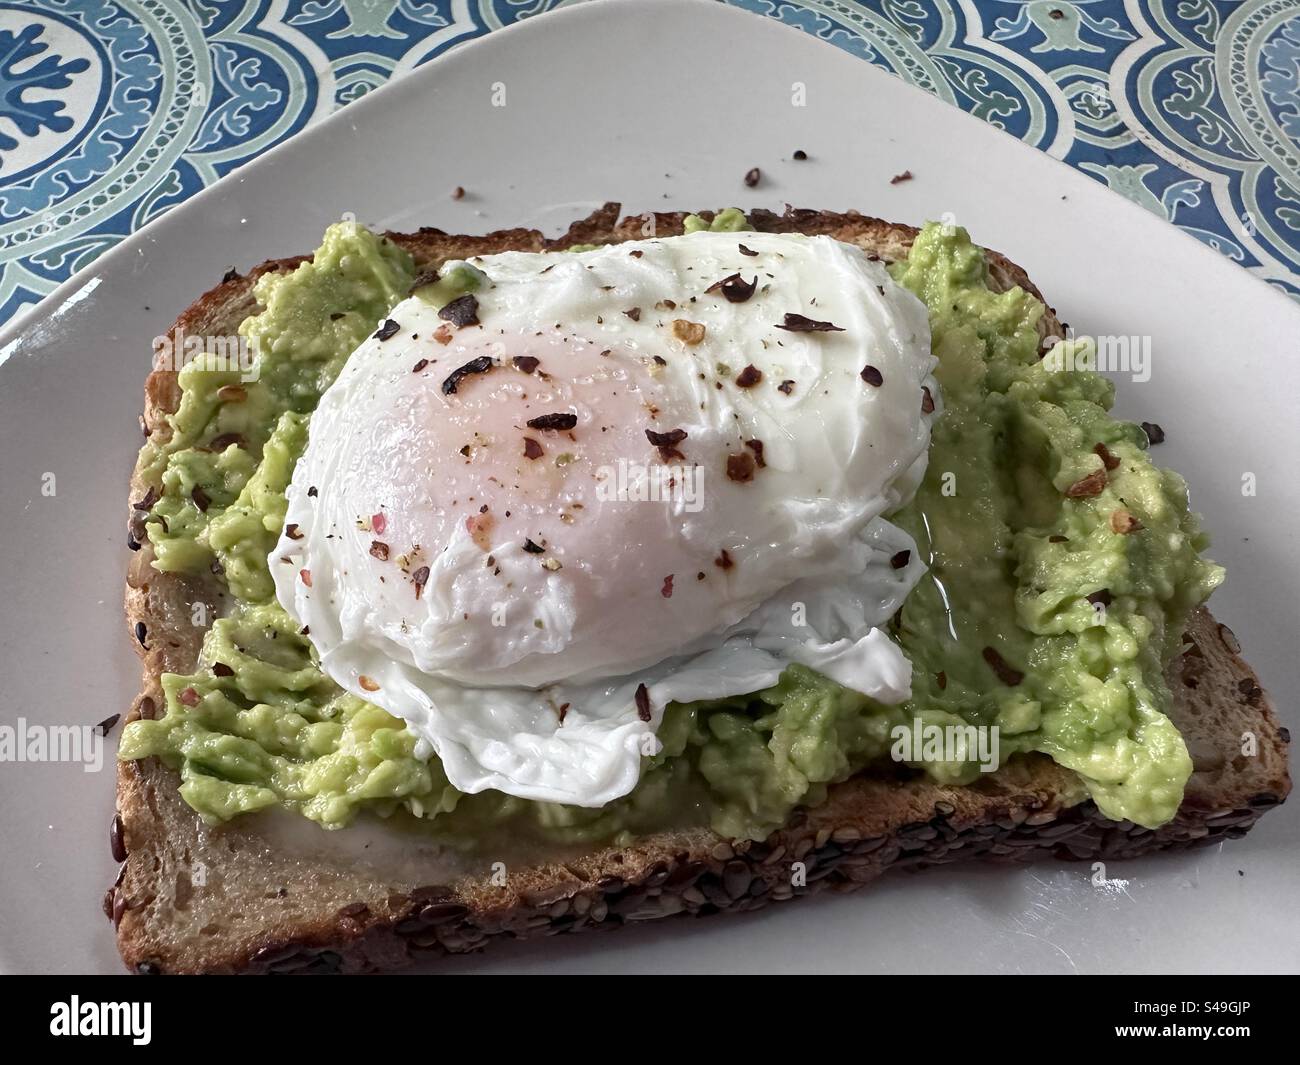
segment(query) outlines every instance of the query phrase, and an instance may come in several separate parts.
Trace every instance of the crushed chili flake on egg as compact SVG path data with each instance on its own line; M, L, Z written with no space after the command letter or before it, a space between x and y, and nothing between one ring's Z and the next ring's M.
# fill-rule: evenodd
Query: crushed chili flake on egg
M748 453L728 454L726 466L726 471L728 479L735 482L745 483L753 480L756 464L753 456Z
M783 323L775 326L776 328L792 332L824 332L845 331L843 327L839 327L828 321L821 321L812 319L798 313L786 313L783 317Z
M527 420L526 425L530 428L538 430L560 431L571 430L577 426L577 415L573 413L562 412L542 415Z
M421 597L423 589L427 582L430 574L430 570L428 566L421 566L411 575L414 583L417 601Z

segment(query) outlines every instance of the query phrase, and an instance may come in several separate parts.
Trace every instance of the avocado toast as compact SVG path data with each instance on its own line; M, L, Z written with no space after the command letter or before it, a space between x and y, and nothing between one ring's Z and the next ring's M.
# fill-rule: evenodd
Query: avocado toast
M205 510L185 485L192 509L163 511L164 533L152 514L163 493L157 452L146 447L132 485L135 554L126 607L145 665L145 686L130 716L160 723L171 710L174 726L131 732L118 778L124 869L106 901L128 966L166 971L363 970L388 967L424 953L473 949L492 937L609 926L652 917L749 909L823 889L848 890L895 866L922 866L961 859L1120 858L1239 834L1288 793L1284 735L1229 633L1198 606L1185 630L1160 633L1171 719L1184 739L1143 761L1150 783L1135 796L1084 790L1062 740L1048 758L1046 729L1026 729L1035 739L992 774L922 774L869 755L870 743L853 752L857 775L802 765L800 788L778 787L773 802L754 802L717 775L677 826L626 812L611 827L581 816L517 821L546 829L464 851L444 840L430 847L415 827L382 826L375 844L360 819L332 833L273 807L297 786L227 771L194 745L251 733L247 715L226 730L177 731L187 703L223 699L220 683L162 681L212 673L214 638L200 667L201 643L211 621L230 612L231 565L203 563L160 573L150 565L153 549ZM555 242L521 229L470 239L432 231L388 237L424 271L446 261L508 250L556 250L616 243L644 236L644 217L618 220L616 205L608 205ZM916 659L915 692L937 706L956 699L976 671L989 670L1004 727L1016 711L1017 667L985 655L983 639L958 661L921 664L931 639L923 603L909 624L910 599L893 634ZM905 260L918 231L859 216L789 210L783 217L757 211L735 223L737 232L827 234L889 262ZM264 264L247 277L231 276L182 315L175 328L189 335L228 335L258 309L252 290L256 277L297 267L296 259ZM145 426L154 447L165 445L181 398L175 372L162 366L148 379ZM1218 579L1197 557L1194 529L1178 567L1172 616L1199 602ZM501 814L450 801L433 780L402 791L425 811L433 794L490 840ZM987 288L1041 299L1018 267L989 252ZM1030 322L1011 322L1006 332L1040 352L1063 331L1050 311ZM670 795L688 786L663 772L677 765L694 770L713 745L685 740L694 761L665 759L645 774ZM768 696L782 708L826 705L826 692L781 690ZM298 803L324 798L323 824L357 791L322 788ZM1077 475L1058 469L1064 492L1110 462L1099 451ZM1141 445L1131 426L1103 449L1113 459ZM684 215L655 215L653 232L666 237L689 226ZM732 707L713 729L741 720L753 711ZM1257 737L1257 755L1240 755L1243 732ZM410 769L405 750L380 762ZM185 770L190 803L181 797L176 769ZM1020 561L1033 563L1035 545L1026 545ZM922 291L942 274L917 280Z

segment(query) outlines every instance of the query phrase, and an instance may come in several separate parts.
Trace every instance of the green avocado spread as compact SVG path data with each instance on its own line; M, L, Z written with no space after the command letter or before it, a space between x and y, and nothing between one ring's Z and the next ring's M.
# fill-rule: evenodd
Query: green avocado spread
M348 356L410 289L416 269L406 252L354 223L332 225L313 258L290 272L264 274L254 290L261 309L240 326L256 357L250 374L200 355L180 372L181 406L141 456L150 495L144 522L157 570L217 576L234 606L210 626L195 674L164 676L165 713L125 727L121 758L157 757L181 773L183 798L211 823L268 807L285 807L332 829L363 815L401 818L455 844L498 830L559 842L617 841L669 826L709 825L727 837L762 838L800 806L821 802L828 785L893 758L941 782L970 783L982 770L975 749L898 755L895 730L924 725L997 726L997 761L1037 751L1079 775L1081 789L1107 816L1154 828L1174 816L1192 767L1183 740L1168 717L1163 667L1177 649L1188 615L1222 579L1222 569L1200 557L1205 545L1179 476L1151 465L1140 428L1111 418L1112 384L1089 369L1058 370L1041 360L1036 325L1044 307L1022 289L991 292L983 254L960 228L928 225L891 273L928 306L944 407L934 426L928 473L915 499L891 517L914 536L930 569L889 628L913 665L913 698L899 706L882 706L802 666L791 666L773 688L721 701L669 706L659 733L661 753L645 759L640 783L629 796L596 810L523 800L495 792L464 795L450 785L436 758L420 759L404 722L340 689L318 669L311 643L275 601L266 560L284 521L286 487L306 441L313 408ZM743 230L745 216L732 209L687 227Z

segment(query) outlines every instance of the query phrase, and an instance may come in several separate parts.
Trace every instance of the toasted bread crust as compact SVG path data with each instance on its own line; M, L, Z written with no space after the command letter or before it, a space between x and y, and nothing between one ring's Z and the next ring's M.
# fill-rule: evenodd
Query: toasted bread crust
M1017 760L969 787L945 787L923 780L862 774L834 787L824 805L798 813L764 843L728 841L706 829L661 833L626 847L601 847L561 861L524 863L503 878L475 874L433 883L417 869L381 876L361 863L283 855L247 825L207 828L179 796L176 775L153 759L118 764L118 807L127 859L106 900L126 966L139 972L368 971L393 967L424 956L473 950L495 938L606 928L658 917L748 910L823 890L851 891L893 868L919 868L961 860L1117 859L1237 837L1290 792L1286 734L1230 632L1201 608L1189 626L1185 652L1169 667L1173 717L1189 743L1195 769L1177 818L1156 831L1103 818L1091 802L1073 803L1074 777L1043 756ZM142 660L144 681L127 720L162 712L161 673L193 671L204 631L191 624L192 604L201 600L220 613L222 592L216 583L152 571L147 543L131 559L125 610L132 633L143 623L148 639L133 642ZM390 236L427 269L446 260L513 249L544 250L681 233L683 213L620 217L618 204L606 204L555 241L521 228L469 238L430 229ZM756 230L831 235L891 261L905 254L918 230L856 214L789 209L782 215L757 210L748 216ZM304 256L263 263L243 275L230 275L183 312L173 327L190 335L228 333L256 309L252 284L265 271L292 269ZM159 363L146 381L145 432L163 433L180 397L174 372ZM1019 266L989 251L989 268L998 288L1022 287L1042 299ZM1256 734L1260 754L1247 760L1238 753L1242 731ZM1050 308L1039 328L1045 338L1064 332ZM137 467L131 486L132 501L148 492Z

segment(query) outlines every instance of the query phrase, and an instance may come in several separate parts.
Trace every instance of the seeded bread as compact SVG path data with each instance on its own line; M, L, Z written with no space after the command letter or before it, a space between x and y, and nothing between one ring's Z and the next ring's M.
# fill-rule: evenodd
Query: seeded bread
M1043 756L1021 757L968 787L949 787L889 773L860 775L832 788L824 805L796 812L788 824L761 843L729 841L705 829L661 833L632 845L510 857L504 877L446 855L425 855L399 842L346 844L353 827L330 834L290 814L258 815L208 828L178 795L178 776L155 760L120 763L112 847L123 866L104 900L126 966L138 972L356 972L392 968L419 958L476 949L494 939L608 928L653 918L744 911L824 890L851 891L893 868L930 866L959 860L1118 859L1238 837L1288 794L1287 735L1231 632L1201 608L1191 621L1182 653L1169 667L1173 717L1193 754L1194 770L1177 818L1157 831L1102 818L1091 801L1078 802L1073 776ZM204 632L191 624L193 602L206 602L211 616L225 608L217 582L154 572L147 542L131 558L125 610L143 666L143 686L128 719L162 713L161 673L193 671ZM619 219L619 204L607 204L554 241L522 228L470 238L430 229L390 236L427 269L450 259L513 249L538 251L635 239L647 235L649 215ZM831 235L890 261L905 254L917 230L859 215L788 209L783 216L757 210L748 216L755 229ZM173 326L189 335L225 335L256 309L252 282L265 271L291 269L301 257L264 263L243 276L232 273L184 312ZM144 432L163 435L180 398L175 373L160 365L146 380ZM1019 267L991 251L987 258L996 287L1036 291ZM681 233L682 214L655 214L656 235ZM1040 326L1044 339L1063 332L1050 309ZM129 498L137 501L149 491L136 469ZM792 886L791 865L798 860L806 871L806 886ZM1241 755L1242 734L1257 736L1258 754ZM137 519L132 540L145 540Z

